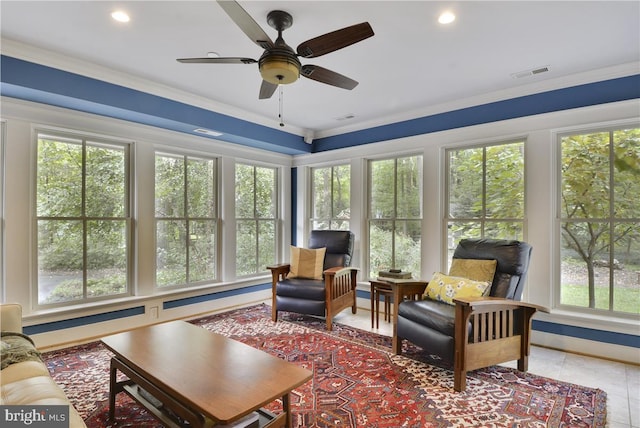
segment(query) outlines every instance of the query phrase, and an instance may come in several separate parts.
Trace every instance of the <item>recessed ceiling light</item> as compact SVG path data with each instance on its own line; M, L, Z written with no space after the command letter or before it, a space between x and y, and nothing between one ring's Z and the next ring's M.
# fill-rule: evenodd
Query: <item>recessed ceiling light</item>
M220 55L219 53L214 51L211 51L207 53L207 57L212 58L216 58L220 57Z
M130 17L129 16L126 12L122 11L114 11L111 15L112 18L117 21L125 23L130 21Z
M438 21L439 23L444 24L448 24L452 23L455 19L456 18L454 14L452 12L446 11L439 16Z

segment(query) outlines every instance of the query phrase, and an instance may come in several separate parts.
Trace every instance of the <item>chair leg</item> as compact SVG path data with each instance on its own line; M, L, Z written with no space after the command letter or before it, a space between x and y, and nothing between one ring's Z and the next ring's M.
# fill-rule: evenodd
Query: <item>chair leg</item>
M332 331L332 317L330 312L327 312L326 319L327 332L328 331Z
M274 303L272 306L272 320L273 322L277 322L277 318L278 312Z
M402 351L402 339L398 337L396 333L394 331L394 334L392 344L392 349L393 353L397 355L401 355Z
M379 292L376 292L375 297L375 304L376 306L375 311L376 325L376 329L379 329L379 318L380 306L380 302L379 298L380 298Z
M456 368L454 371L454 390L458 392L464 392L466 388L466 370Z
M527 355L523 355L517 362L517 366L519 371L526 372L528 371L528 357Z
M386 294L385 293L384 300L385 298L384 307L385 322L390 322L391 320L391 305L390 296Z

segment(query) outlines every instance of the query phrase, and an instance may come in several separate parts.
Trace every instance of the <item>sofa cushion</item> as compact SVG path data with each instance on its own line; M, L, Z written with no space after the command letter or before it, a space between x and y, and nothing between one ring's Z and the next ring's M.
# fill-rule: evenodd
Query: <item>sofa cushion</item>
M467 278L451 276L436 272L433 276L425 290L424 296L425 298L441 302L451 305L455 305L453 299L461 297L481 297L489 287L490 282L475 281Z
M326 248L308 249L291 246L290 271L287 278L304 278L320 280L322 279L322 275L326 250Z
M23 380L31 377L40 376L48 376L49 372L45 364L41 361L26 361L24 362L11 365L1 371L1 375L0 382L3 388L5 384L8 384Z
M86 428L86 425L75 409L70 403L63 390L52 380L44 363L33 361L28 361L14 364L1 371L0 404L5 405L64 405L69 407L69 428Z

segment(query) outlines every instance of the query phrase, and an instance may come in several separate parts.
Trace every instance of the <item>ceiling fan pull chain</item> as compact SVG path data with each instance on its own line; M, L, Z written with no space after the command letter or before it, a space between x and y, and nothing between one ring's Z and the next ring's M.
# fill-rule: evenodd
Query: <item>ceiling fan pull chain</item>
M283 119L283 85L278 85L279 87L279 112L280 126L283 127L285 126Z

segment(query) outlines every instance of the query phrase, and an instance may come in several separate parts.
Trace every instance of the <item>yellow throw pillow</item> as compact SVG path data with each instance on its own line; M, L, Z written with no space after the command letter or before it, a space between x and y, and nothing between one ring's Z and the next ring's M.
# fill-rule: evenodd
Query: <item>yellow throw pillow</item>
M291 246L290 271L287 277L290 278L302 278L322 280L323 267L326 250L326 248L312 249L308 249Z
M469 259L465 259L453 258L451 266L449 270L449 276L453 276L467 278L476 281L487 282L492 283L493 281L497 265L497 260Z
M453 299L459 297L481 297L490 284L489 282L475 281L468 278L449 276L439 272L435 272L432 278L429 282L424 294L425 298L449 304L454 305Z

